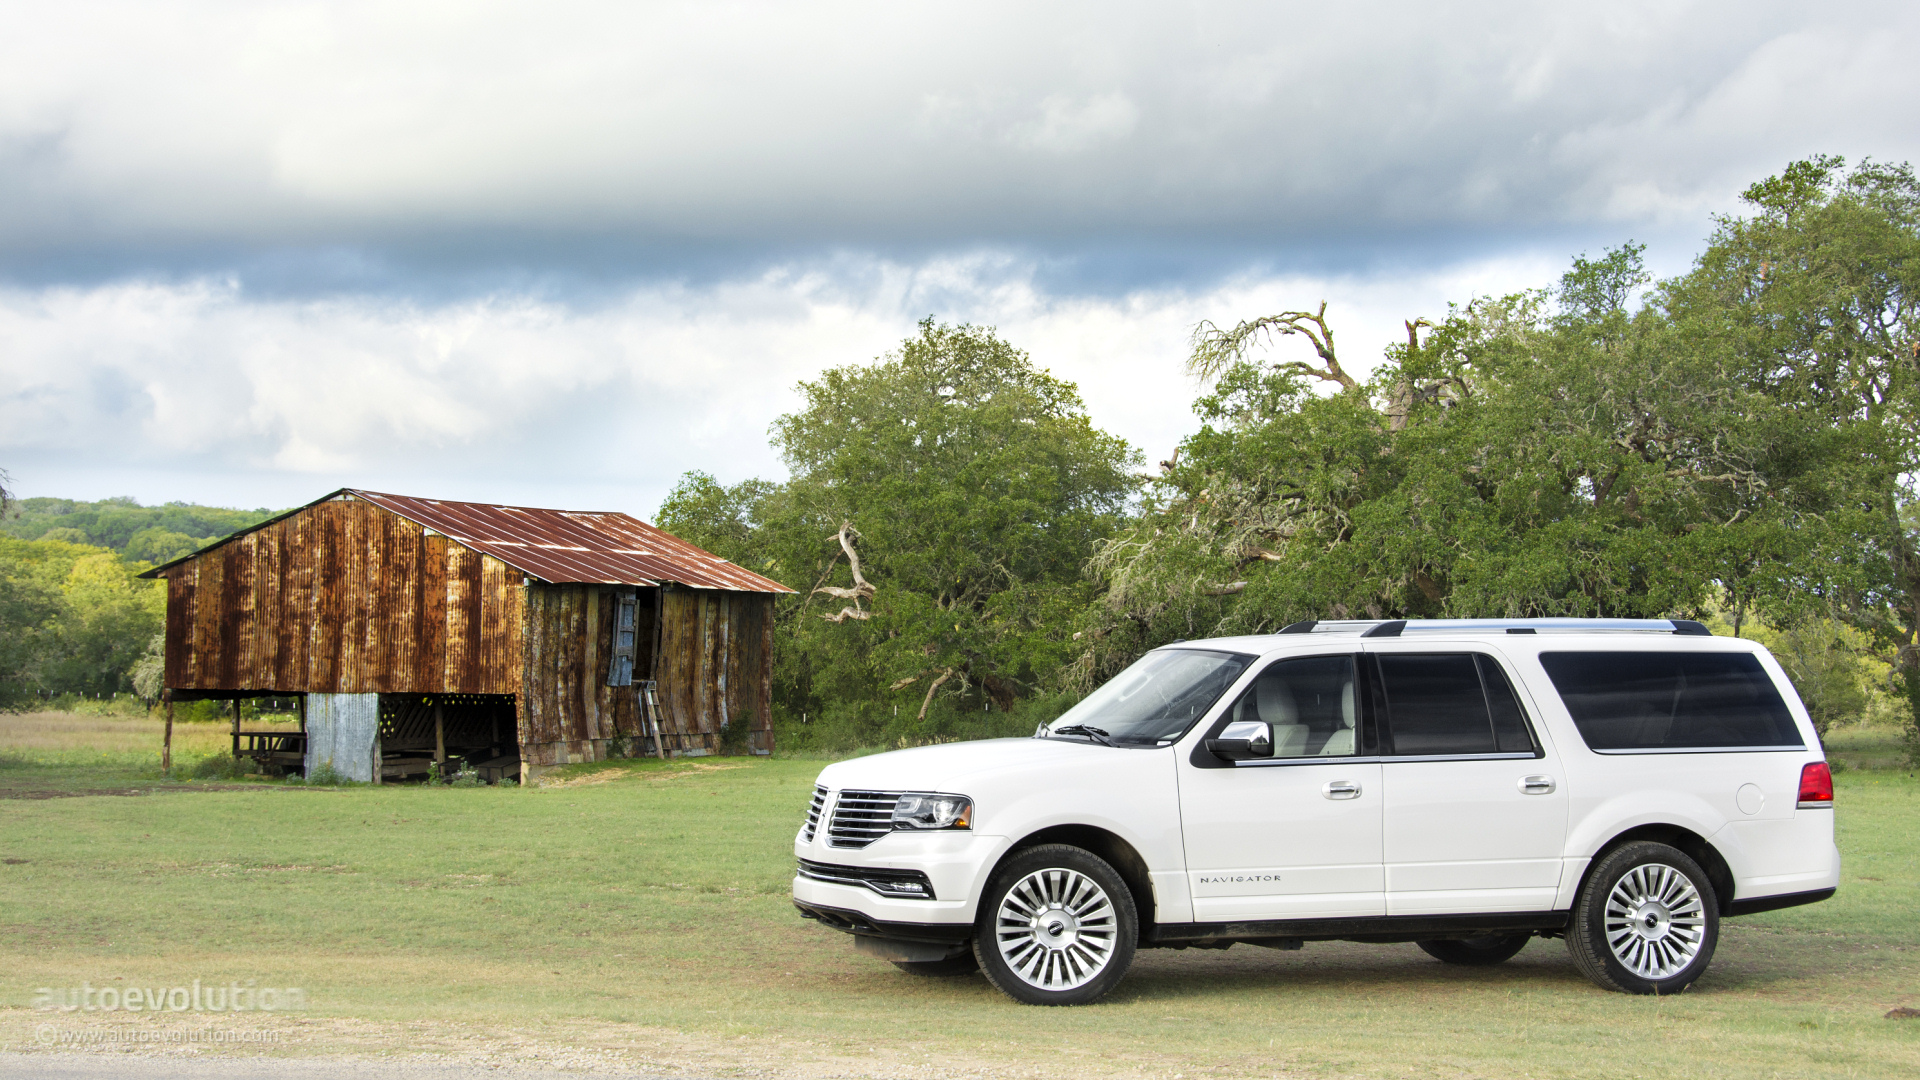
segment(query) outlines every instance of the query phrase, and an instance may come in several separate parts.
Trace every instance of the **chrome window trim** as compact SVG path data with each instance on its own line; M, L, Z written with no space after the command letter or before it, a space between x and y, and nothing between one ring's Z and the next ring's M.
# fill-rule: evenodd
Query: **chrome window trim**
M1297 757L1262 759L1245 759L1235 760L1230 763L1233 768L1289 767L1293 766L1377 763L1385 759L1379 756L1303 756Z
M1346 764L1380 764L1410 762L1431 762L1497 760L1537 760L1544 757L1544 752L1504 752L1506 753L1401 756L1392 755L1348 756L1312 756L1266 759L1248 759L1233 761L1234 768Z
M1525 752L1518 751L1472 754L1398 755L1382 756L1383 763L1402 762L1469 761L1478 760L1537 760L1544 757L1544 751L1537 750Z
M1758 746L1663 747L1607 749L1587 748L1597 755L1618 756L1717 753L1758 753L1807 752L1809 748L1804 745L1766 745Z

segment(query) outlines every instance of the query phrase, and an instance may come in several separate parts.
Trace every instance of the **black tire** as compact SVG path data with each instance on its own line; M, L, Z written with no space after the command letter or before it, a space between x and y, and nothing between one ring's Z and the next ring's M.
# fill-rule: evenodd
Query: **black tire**
M1489 935L1457 940L1431 940L1417 942L1418 946L1429 955L1445 963L1469 966L1493 966L1504 962L1520 952L1531 938L1530 933Z
M1027 1004L1055 1006L1088 1004L1107 994L1123 978L1135 953L1138 931L1137 911L1127 885L1108 863L1082 848L1057 844L1038 846L1012 854L994 873L980 903L974 949L980 968L994 986L1013 999Z
M1665 844L1641 841L1625 844L1603 855L1594 866L1575 901L1566 935L1567 947L1576 966L1594 983L1607 990L1635 994L1669 995L1684 991L1707 969L1718 941L1719 899L1707 874L1684 852Z
M980 964L970 949L956 956L937 961L893 961L894 966L903 972L924 977L954 977L971 975L979 971Z

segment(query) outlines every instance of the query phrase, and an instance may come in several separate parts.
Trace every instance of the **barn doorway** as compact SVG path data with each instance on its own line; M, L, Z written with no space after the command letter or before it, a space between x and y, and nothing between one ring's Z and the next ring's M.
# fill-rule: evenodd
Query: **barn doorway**
M483 782L492 783L507 779L517 782L521 770L514 695L464 694L380 694L379 699L379 765L382 781L426 780L434 776L451 777L462 771L475 771Z

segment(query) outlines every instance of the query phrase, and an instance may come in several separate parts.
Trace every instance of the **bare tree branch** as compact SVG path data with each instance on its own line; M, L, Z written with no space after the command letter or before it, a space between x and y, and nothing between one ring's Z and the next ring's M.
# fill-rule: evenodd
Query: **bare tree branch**
M1336 383L1346 390L1357 389L1357 382L1343 370L1336 357L1332 332L1325 318L1327 302L1322 301L1317 312L1292 311L1242 322L1230 330L1223 330L1210 321L1204 321L1196 327L1192 336L1192 352L1187 362L1187 371L1199 379L1212 379L1243 358L1255 345L1272 342L1274 338L1298 334L1308 338L1325 367L1294 361L1275 364L1277 368Z
M932 682L928 689L917 717L917 721L923 721L936 691L942 684L955 674L952 668L943 669L941 675Z
M829 539L836 539L849 560L854 586L850 589L822 585L815 588L809 596L823 593L836 598L852 601L850 605L844 607L837 613L830 615L821 615L822 619L839 624L850 618L864 621L870 619L871 613L860 607L860 601L874 596L877 589L863 577L858 555L851 540L860 535L851 525L850 521L844 521L837 534Z

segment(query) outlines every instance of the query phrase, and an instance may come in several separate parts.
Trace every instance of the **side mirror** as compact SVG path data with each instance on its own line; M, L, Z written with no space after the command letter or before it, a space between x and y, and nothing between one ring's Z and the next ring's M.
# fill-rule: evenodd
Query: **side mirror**
M1205 748L1216 756L1229 760L1241 760L1272 757L1273 749L1271 726L1265 722L1249 721L1237 721L1228 724L1219 737L1205 741Z

